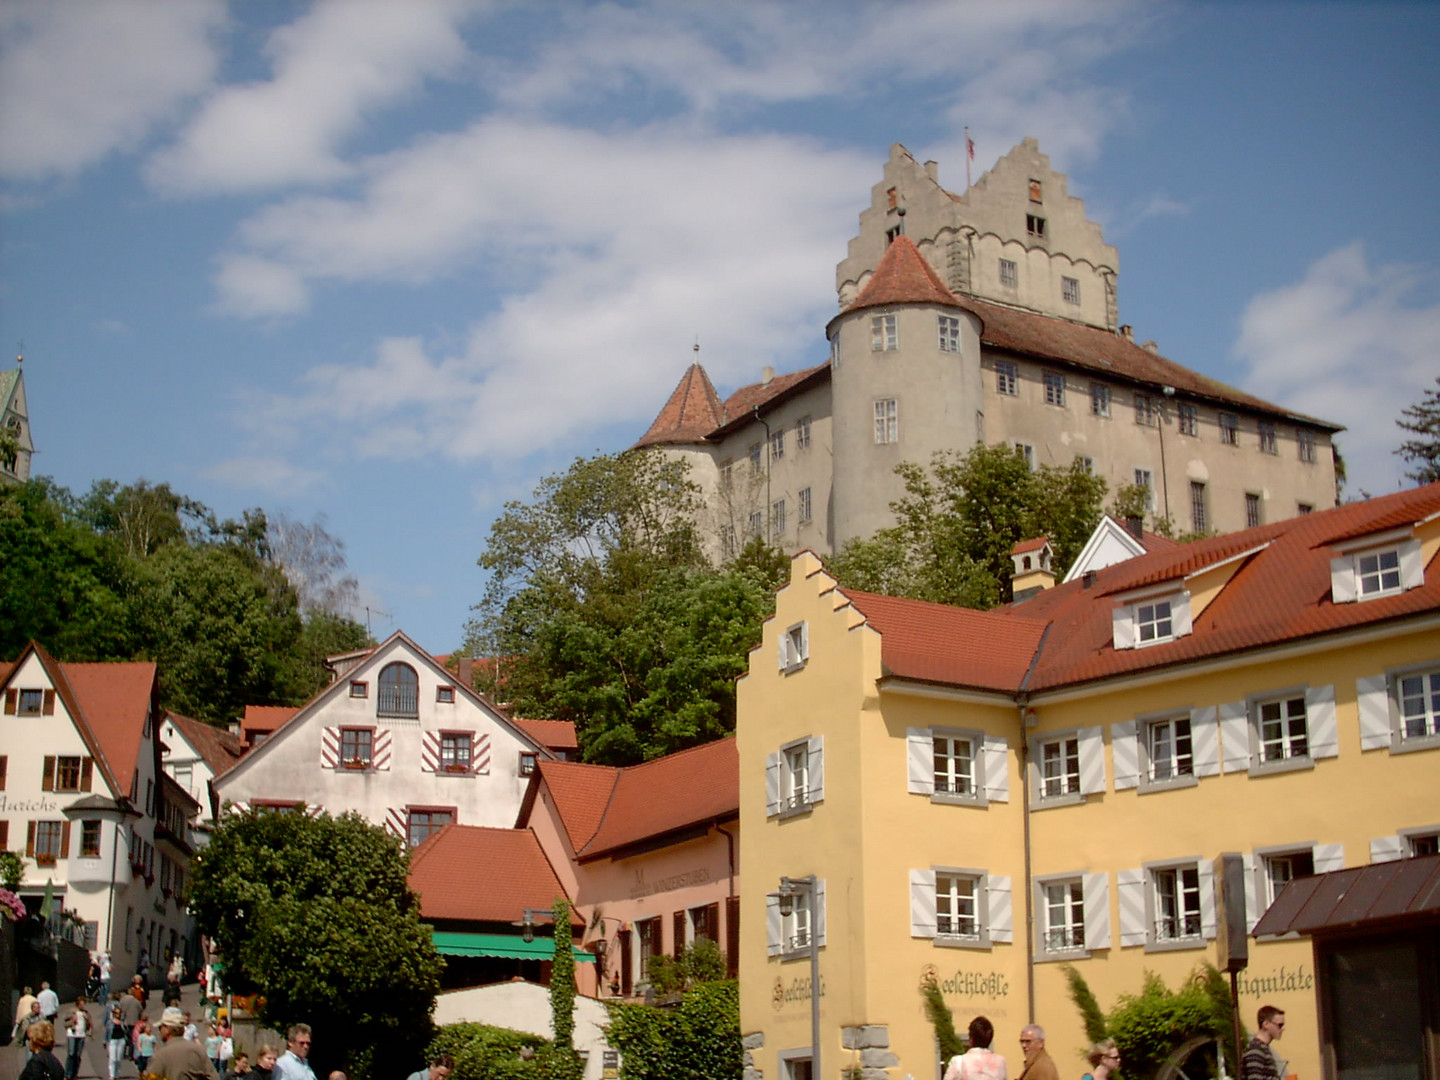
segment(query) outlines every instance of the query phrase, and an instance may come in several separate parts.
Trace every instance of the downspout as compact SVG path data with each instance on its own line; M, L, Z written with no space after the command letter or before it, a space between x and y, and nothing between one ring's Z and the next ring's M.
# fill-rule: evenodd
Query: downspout
M1025 920L1025 938L1027 1013L1028 1024L1035 1024L1035 940L1031 844L1029 751L1026 721L1029 698L1028 694L1021 692L1016 698L1020 722L1020 740L1019 751L1021 770L1023 845L1024 900L1026 913Z
M717 824L715 830L727 839L729 875L728 897L735 897L734 879L736 871L735 860L735 836L722 828Z

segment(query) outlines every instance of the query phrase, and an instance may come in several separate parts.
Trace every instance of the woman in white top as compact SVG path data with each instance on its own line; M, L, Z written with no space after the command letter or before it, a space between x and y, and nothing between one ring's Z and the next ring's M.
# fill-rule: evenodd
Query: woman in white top
M990 1050L994 1034L993 1024L984 1016L978 1016L969 1024L969 1035L970 1049L963 1054L952 1057L944 1075L944 1080L1007 1080L1007 1065L1004 1057Z

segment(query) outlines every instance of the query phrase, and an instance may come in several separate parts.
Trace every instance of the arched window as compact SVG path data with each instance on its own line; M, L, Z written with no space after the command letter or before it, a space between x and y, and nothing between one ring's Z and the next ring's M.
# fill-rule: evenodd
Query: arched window
M379 674L378 716L418 717L418 677L414 669L400 661L385 666Z

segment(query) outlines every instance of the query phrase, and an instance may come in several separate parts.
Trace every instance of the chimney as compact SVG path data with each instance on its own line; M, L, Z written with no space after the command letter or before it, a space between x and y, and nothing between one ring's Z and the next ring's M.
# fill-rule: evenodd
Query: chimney
M1158 343L1153 339L1149 339L1141 344L1141 348L1155 355L1159 355Z
M1143 518L1138 515L1128 515L1125 520L1125 526L1132 536L1138 540L1143 540Z
M939 183L938 170L938 162L933 160L929 160L924 163L924 169L928 177L934 182Z
M775 371L773 366L767 366L762 367L762 373L761 382L762 386L769 386L773 380L775 375Z
M1129 324L1122 324L1119 328L1120 336L1127 341L1133 342L1133 326Z
M468 689L474 689L474 657L459 657L458 662L458 681Z

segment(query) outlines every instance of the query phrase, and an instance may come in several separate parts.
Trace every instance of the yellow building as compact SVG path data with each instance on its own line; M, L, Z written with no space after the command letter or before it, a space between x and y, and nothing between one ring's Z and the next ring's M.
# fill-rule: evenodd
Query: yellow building
M1084 1032L1061 968L1075 963L1106 1009L1153 970L1172 988L1216 952L1215 858L1241 854L1250 927L1287 880L1315 872L1436 851L1440 812L1440 484L1139 556L989 613L840 590L811 553L800 554L739 688L738 732L742 832L741 1011L749 1080L811 1077L810 941L819 949L821 1077L854 1067L871 1079L938 1076L937 1052L917 988L927 975L936 978L961 1030L978 1013L995 1022L996 1048L1020 1072L1019 1028L1039 1022L1062 1076L1081 1073ZM1290 1020L1277 1050L1305 1080L1322 1076L1308 940L1251 940L1239 997L1247 1025L1261 1003L1282 1007Z

